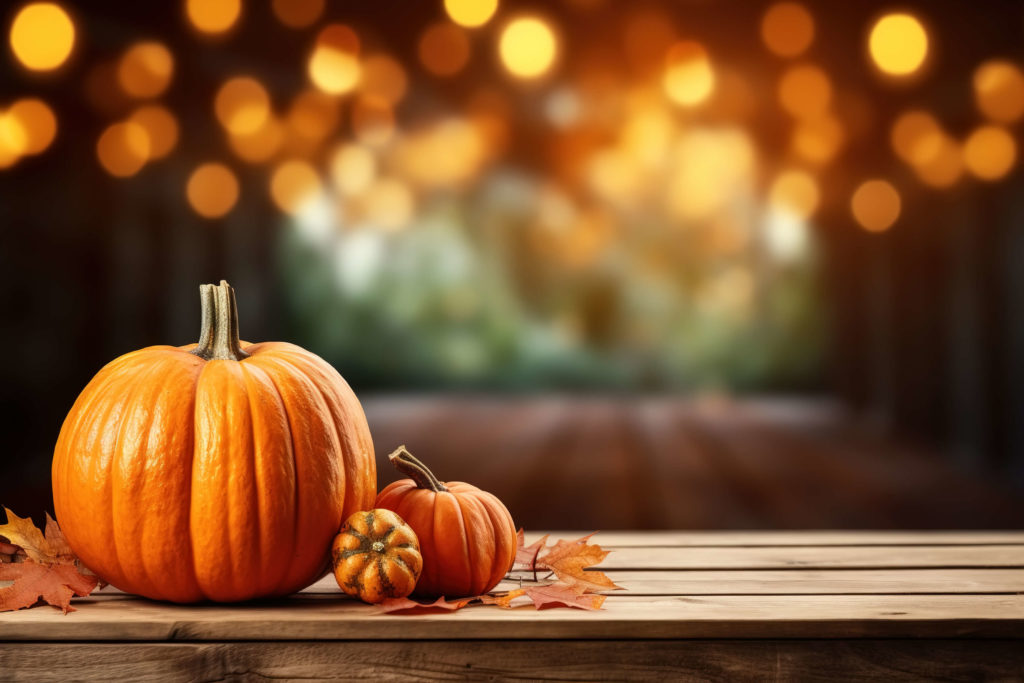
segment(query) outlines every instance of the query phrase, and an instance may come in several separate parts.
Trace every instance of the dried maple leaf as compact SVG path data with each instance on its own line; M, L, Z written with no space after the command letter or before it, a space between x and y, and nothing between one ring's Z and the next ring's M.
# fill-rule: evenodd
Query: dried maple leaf
M529 546L525 546L525 535L523 529L520 529L517 534L517 550L514 565L514 569L536 571L536 560L539 553L544 547L549 536L546 535Z
M559 540L541 557L537 559L537 566L550 568L562 582L572 585L578 585L594 591L623 589L602 572L587 569L600 563L611 552L587 541L595 534L592 533L574 541Z
M588 610L597 610L601 608L607 596L587 592L587 588L582 588L577 584L570 584L558 582L552 584L533 586L523 589L526 596L530 598L537 610L563 606L567 607Z
M75 609L70 605L70 597L87 595L97 586L98 578L79 564L55 521L48 514L45 535L27 518L21 518L4 507L9 522L0 526L0 537L6 538L9 543L0 541L0 581L13 581L12 585L0 588L0 611L16 610L34 605L41 599L66 613Z
M442 596L432 603L422 603L406 598L394 598L386 600L378 604L378 613L410 613L416 611L454 611L460 609L478 598L463 598L452 601L448 600Z
M510 590L503 594L489 594L481 596L481 603L487 605L493 604L505 609L511 609L511 602L516 598L525 595L528 590L524 588Z

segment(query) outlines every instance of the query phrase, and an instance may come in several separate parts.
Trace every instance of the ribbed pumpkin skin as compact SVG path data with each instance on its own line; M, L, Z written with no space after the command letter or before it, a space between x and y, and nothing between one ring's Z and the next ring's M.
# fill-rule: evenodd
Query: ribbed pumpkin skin
M333 571L340 588L347 594L372 604L379 603L388 598L403 598L411 594L421 573L423 563L416 534L395 512L384 509L356 512L348 518L332 545L332 557Z
M377 497L375 507L389 509L398 514L417 534L423 559L423 570L414 590L414 595L456 597L481 595L497 585L512 567L517 545L516 529L510 513L497 497L470 484L462 482L444 482L447 491L439 492L419 487L411 478L390 483Z
M52 477L55 511L64 535L79 558L102 578L122 590L155 599L186 603L207 600L226 602L289 594L311 584L325 570L331 541L346 516L372 505L376 488L375 451L360 403L340 375L321 358L291 343L241 344L250 357L239 360L205 360L187 352L196 347L151 346L111 361L86 386L64 422L54 454Z

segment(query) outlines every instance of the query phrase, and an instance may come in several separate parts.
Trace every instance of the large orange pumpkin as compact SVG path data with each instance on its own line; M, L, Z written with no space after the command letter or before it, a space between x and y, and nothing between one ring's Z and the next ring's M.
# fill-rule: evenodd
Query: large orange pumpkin
M414 591L415 595L456 597L482 594L496 586L512 567L517 547L516 529L510 513L497 497L470 484L462 482L442 482L403 446L389 455L389 460L397 469L411 478L390 483L378 496L374 507L393 510L413 529L419 540L423 563L423 569Z
M147 597L178 602L234 601L293 593L314 581L327 569L331 542L343 520L356 511L372 507L376 488L375 458L369 430L360 403L342 377L324 360L292 343L240 343L234 290L224 281L201 287L203 324L199 343L182 347L154 346L126 354L101 369L78 398L63 424L54 454L52 477L55 510L62 530L74 551L89 568L118 588Z

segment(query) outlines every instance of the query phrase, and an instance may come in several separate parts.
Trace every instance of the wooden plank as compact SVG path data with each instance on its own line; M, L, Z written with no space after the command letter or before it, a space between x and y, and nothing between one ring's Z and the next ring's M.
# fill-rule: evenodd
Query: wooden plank
M107 641L228 640L327 640L414 639L709 638L724 637L765 638L820 637L839 638L890 637L1024 637L1024 595L845 595L644 597L625 594L611 596L602 611L471 608L454 613L410 615L380 615L370 606L326 595L306 594L285 600L229 606L181 606L156 603L126 596L102 596L76 601L79 611L67 616L47 607L0 614L0 640L22 641L85 640Z
M605 547L659 546L663 547L798 546L848 546L985 545L1024 545L1024 532L1012 531L809 531L600 531L593 540ZM553 538L573 539L583 535L589 531L526 532L527 542L532 542L547 533Z
M693 570L644 571L640 570L609 570L608 575L632 595L770 595L803 594L919 594L994 593L1024 593L1024 571L1017 569L924 569L846 570L842 569L744 570L711 571ZM304 589L303 593L341 595L333 576L329 576ZM516 582L502 582L496 589L517 588ZM115 588L107 587L102 593L118 593Z
M978 545L974 546L914 546L870 547L850 546L730 547L710 548L706 547L680 548L648 547L622 548L610 554L601 565L603 569L746 569L825 568L884 568L941 567L950 568L973 567L1024 567L1024 546Z
M1015 680L1024 677L1024 652L1019 641L891 640L838 641L816 640L653 641L638 640L612 647L601 641L572 640L566 641L477 641L470 647L455 643L383 641L379 642L199 643L116 645L86 644L12 644L0 650L0 668L6 681L120 680L171 681L258 679L419 680L426 678L518 679L574 681L637 680L737 680L852 679L905 681L920 680Z

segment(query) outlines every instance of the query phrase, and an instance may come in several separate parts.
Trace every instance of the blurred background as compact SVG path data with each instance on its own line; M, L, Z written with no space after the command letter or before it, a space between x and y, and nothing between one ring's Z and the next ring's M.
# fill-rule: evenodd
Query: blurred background
M499 495L527 528L1000 528L1024 526L1024 202L1019 161L1024 100L1024 5L1017 2L772 2L728 0L179 0L161 3L60 1L5 4L0 79L0 408L5 443L0 456L0 501L24 515L50 509L49 462L63 417L94 372L116 356L152 344L187 344L199 336L199 284L227 279L237 289L243 339L294 341L331 361L361 395L375 436L381 485L395 478L383 456L404 442L444 479L466 479Z

